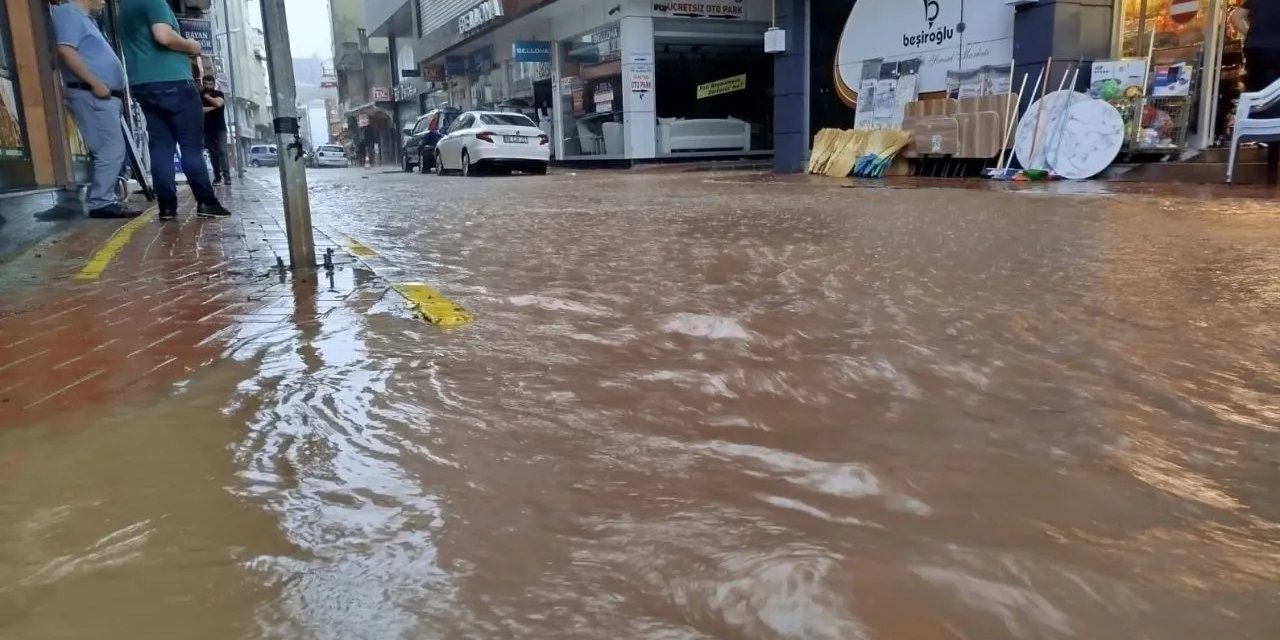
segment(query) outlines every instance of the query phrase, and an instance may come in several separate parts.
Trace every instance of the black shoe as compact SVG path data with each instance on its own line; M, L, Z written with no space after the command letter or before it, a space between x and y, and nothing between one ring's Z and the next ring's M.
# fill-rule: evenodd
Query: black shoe
M120 204L114 204L94 209L88 212L88 217L98 219L120 219L135 218L142 212Z
M197 216L204 218L222 218L231 216L233 214L217 201L209 203L200 203L197 208Z
M160 208L158 218L161 221L172 221L177 219L177 210L175 209Z
M223 184L223 178L219 177L214 177L212 181L212 185L217 186Z

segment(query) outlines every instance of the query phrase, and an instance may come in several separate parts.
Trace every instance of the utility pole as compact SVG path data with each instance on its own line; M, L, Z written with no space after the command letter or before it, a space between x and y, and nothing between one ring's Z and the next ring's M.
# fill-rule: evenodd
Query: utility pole
M231 107L229 119L232 131L231 150L234 156L236 172L239 179L244 179L244 168L239 146L237 106L236 79L235 62L233 54L232 35L229 7L231 0L222 0L224 29L226 40L226 62L228 69L230 84Z
M291 266L296 273L315 271L316 262L304 161L304 150L300 139L296 103L296 91L284 0L261 0L264 37L266 43L272 98L276 110L273 126L276 136Z

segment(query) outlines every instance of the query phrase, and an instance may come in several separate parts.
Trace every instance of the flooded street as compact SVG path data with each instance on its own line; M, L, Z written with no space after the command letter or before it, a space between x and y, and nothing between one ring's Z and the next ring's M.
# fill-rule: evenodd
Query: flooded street
M446 331L407 316L391 295L369 313L338 307L318 318L249 332L165 394L0 429L0 639L497 639L1134 640L1275 639L1280 631L1280 224L1274 201L1126 194L841 187L842 183L705 173L586 172L545 177L460 178L334 170L309 172L317 227L377 252L370 264L382 278L425 281L475 314L474 325Z

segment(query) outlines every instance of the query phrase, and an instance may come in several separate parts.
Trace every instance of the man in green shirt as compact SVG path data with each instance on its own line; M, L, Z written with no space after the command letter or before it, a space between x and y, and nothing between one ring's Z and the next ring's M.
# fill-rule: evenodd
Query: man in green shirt
M215 195L203 157L203 109L201 97L192 77L190 58L201 54L199 42L181 36L177 19L165 0L120 0L118 29L128 73L131 93L146 117L152 176L157 196L161 220L176 220L178 200L173 159L176 149L180 149L183 170L197 203L197 215L201 217L225 217L231 215Z

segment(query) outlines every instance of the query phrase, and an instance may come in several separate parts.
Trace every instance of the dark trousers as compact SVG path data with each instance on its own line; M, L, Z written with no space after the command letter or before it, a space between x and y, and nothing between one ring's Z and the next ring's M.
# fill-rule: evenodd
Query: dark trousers
M228 157L227 130L205 130L205 147L209 154L215 182L221 178L230 180L232 172Z
M203 129L204 115L200 95L194 83L188 80L137 84L131 87L131 92L146 118L148 134L152 176L159 206L163 209L176 209L178 201L174 161L175 151L180 151L183 172L197 202L207 204L217 203L203 155L204 143Z
M1261 91L1280 78L1280 49L1247 48L1245 54L1246 87L1248 91ZM1280 171L1280 143L1269 143L1267 155L1267 169L1269 181L1275 182ZM1252 115L1264 118L1280 118L1280 104L1276 104L1261 112L1256 112Z

